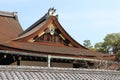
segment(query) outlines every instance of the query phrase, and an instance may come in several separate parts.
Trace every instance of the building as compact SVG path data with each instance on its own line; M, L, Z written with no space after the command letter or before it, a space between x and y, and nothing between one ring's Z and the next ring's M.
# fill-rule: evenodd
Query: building
M117 64L114 61L115 56L96 52L88 49L83 46L76 41L67 33L59 22L58 19L58 15L55 14L56 10L54 8L50 8L46 14L32 25L29 28L24 31L19 23L18 18L16 14L16 12L10 13L12 12L8 12L0 11L0 56L0 65L14 65L33 66L52 67L56 67L75 68L88 68L93 69L91 68L108 69L117 69L118 67L119 66L111 67Z

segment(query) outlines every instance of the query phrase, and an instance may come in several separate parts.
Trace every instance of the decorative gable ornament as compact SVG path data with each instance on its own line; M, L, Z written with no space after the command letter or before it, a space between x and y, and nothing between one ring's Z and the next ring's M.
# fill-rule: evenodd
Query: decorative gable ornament
M49 29L51 35L54 35L55 31L55 28L53 24L50 24Z

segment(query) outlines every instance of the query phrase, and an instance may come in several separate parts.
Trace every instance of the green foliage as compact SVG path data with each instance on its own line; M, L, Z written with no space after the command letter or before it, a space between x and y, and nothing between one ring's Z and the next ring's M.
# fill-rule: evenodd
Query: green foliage
M120 61L120 51L118 51L116 57L116 61Z
M84 43L83 44L86 48L91 49L94 47L92 46L90 40L84 40Z
M108 52L117 53L118 51L119 49L120 51L120 33L111 33L113 34L108 34L104 39L104 45Z
M96 43L94 47L95 47L96 51L108 53L112 53L116 54L120 49L120 33L114 33L110 34L107 34L104 39L104 42L102 42Z
M103 45L103 42L99 42L95 44L94 47L96 51L101 52L106 52L106 51Z
M111 34L107 34L105 37L103 42L99 42L94 45L94 49L93 46L91 44L90 40L84 40L84 41L83 45L87 48L93 50L97 50L95 51L107 53L117 54L120 49L120 33L113 33Z

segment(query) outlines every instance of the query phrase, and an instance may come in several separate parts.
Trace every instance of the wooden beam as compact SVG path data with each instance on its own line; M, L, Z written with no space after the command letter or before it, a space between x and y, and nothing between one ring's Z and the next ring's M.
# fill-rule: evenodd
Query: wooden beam
M21 56L17 57L17 64L19 67L20 63L21 57L19 57Z

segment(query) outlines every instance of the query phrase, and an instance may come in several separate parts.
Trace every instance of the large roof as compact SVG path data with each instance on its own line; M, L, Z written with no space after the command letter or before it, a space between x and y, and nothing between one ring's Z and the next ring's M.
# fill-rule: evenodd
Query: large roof
M55 53L59 54L70 55L81 56L79 55L84 56L99 57L108 56L105 54L100 53L93 51L92 51L85 49L74 48L70 47L56 46L49 45L37 44L38 43L35 44L23 42L11 42L7 43L1 43L0 45L3 46L11 48L18 49L19 50L20 48L21 52L23 49L24 51L27 50L25 51L36 52L44 52L45 55L45 52L47 56L48 53L51 54L49 53L53 54L57 54Z
M58 16L56 15L54 15L55 9L51 8L50 8L48 12L41 18L27 29L24 32L21 28L16 15L15 13L4 12L0 12L0 34L0 48L3 50L25 52L30 52L38 54L38 53L40 54L49 55L47 54L56 55L62 55L67 56L65 55L72 56L76 56L89 58L98 59L102 59L102 58L106 60L113 60L114 57L106 54L104 54L89 50L80 44L71 37L64 29L61 25L58 20ZM48 42L41 41L35 42L35 38L37 37L38 39L43 36L44 37L43 35L48 33L50 34L49 36L55 36L56 37L55 38L51 38L54 40L54 39L58 40L58 38L62 40L63 41L62 43ZM56 29L56 35L53 35L55 32L54 29L55 31ZM54 31L54 33L53 32L52 34L52 30ZM3 34L5 35L7 36L3 36ZM6 42L2 42L3 40ZM66 42L67 44L67 45L65 44ZM7 41L4 40L9 40ZM109 57L111 58L108 58Z
M18 38L15 39L15 41L25 41L33 37L33 36L37 36L35 35L39 34L43 32L52 24L57 28L58 28L61 33L61 35L72 43L72 46L73 44L75 48L76 47L86 49L85 47L80 44L69 35L64 29L61 25L58 20L58 17L57 16L52 14L51 16L49 12L49 10L45 15L36 22L23 32L21 34ZM52 10L54 10L53 8Z
M103 70L87 69L81 69L65 68L57 68L53 67L53 68L44 67L24 66L0 66L0 80L119 80L120 78L120 73L119 71L107 70Z
M22 31L23 33L23 30L20 25L17 17L16 12L8 12L0 11L0 42L1 42L13 39L14 38L18 37L18 36Z

